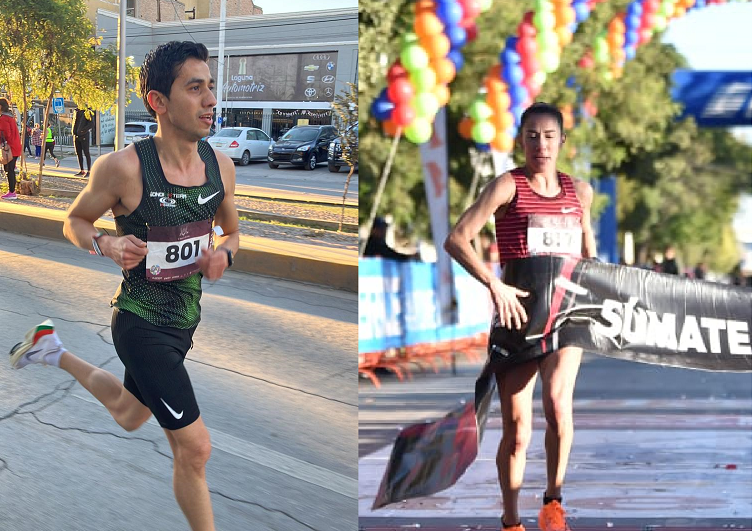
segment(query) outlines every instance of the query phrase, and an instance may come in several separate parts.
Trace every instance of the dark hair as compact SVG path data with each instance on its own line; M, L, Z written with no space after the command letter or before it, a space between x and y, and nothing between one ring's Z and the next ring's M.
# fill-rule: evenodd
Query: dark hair
M152 90L156 90L169 98L171 89L180 69L187 59L194 58L207 62L209 54L205 45L191 41L172 41L161 45L147 53L140 70L139 81L141 95L147 110L155 119L157 113L152 109L147 100L147 94Z
M520 129L521 130L528 119L535 115L547 115L553 117L557 122L561 133L563 134L564 130L563 123L563 116L560 110L556 107L550 104L543 102L535 102L526 109L521 116Z
M0 98L0 111L5 112L9 111L10 106L8 100L5 98Z

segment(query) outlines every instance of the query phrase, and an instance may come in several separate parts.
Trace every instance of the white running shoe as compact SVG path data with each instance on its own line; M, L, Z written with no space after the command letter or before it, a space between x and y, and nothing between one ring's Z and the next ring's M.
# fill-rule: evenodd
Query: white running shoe
M12 348L10 354L10 362L12 367L16 369L22 368L29 364L36 363L46 365L50 364L58 366L61 354L65 350L62 344L54 330L54 323L49 319L28 331L23 342L19 343Z

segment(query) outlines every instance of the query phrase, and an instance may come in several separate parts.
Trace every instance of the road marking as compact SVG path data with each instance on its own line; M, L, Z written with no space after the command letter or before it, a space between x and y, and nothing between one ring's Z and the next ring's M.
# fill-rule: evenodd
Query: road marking
M351 478L322 467L312 464L236 437L216 429L208 428L212 442L213 448L257 464L277 471L289 476L323 488L352 499L358 499L358 479ZM100 402L91 397L72 393L75 398L104 407ZM153 417L146 422L161 429Z

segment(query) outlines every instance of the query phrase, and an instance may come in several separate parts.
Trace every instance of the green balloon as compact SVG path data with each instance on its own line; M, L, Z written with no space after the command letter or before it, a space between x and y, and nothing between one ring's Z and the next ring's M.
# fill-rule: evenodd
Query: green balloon
M548 10L544 9L535 13L533 20L535 26L539 33L546 30L552 30L555 26L556 19L554 13Z
M654 32L660 32L666 29L668 23L666 17L659 13L654 14L654 21L653 28Z
M613 81L614 76L611 70L603 70L600 75L603 81L609 82Z
M487 121L481 121L474 124L472 128L471 137L476 143L483 144L490 143L494 138L496 134L495 126Z
M426 68L429 63L429 57L425 50L418 44L410 44L403 47L400 56L402 65L410 72Z
M542 87L545 82L547 78L547 74L544 70L539 70L533 74L534 81L540 86Z
M421 144L429 141L433 133L431 122L424 118L416 117L411 124L404 129L404 135L409 141L417 144Z
M493 114L493 110L484 100L480 99L475 99L471 104L469 108L468 113L472 119L476 122L482 122L488 120Z
M608 43L604 37L598 37L595 41L593 49L593 56L597 63L601 64L605 64L609 62L610 56Z
M664 0L660 5L656 15L660 15L666 18L670 18L673 14L675 10L674 4L670 0L666 1Z
M551 73L557 70L560 63L560 59L559 54L554 51L546 51L540 55L540 65L541 69L547 73Z
M416 113L416 117L427 119L429 122L433 120L440 107L438 98L431 92L420 92L414 96L411 104Z
M435 71L429 67L415 70L410 73L410 79L417 92L423 92L431 90L436 85L437 79Z
M542 11L553 11L553 7L552 3L548 0L535 0L534 5L534 13L538 13Z
M418 43L419 38L416 34L412 32L408 32L403 35L401 39L401 50L409 44Z
M559 43L558 39L558 35L552 30L547 29L539 32L536 36L536 40L538 45L538 53L542 55L544 52L558 50Z
M481 12L485 12L489 10L492 6L493 2L493 0L480 0L480 6Z

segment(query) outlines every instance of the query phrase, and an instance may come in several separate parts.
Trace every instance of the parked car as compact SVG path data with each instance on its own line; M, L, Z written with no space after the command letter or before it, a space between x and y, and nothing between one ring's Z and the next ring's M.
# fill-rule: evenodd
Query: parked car
M247 165L252 159L261 160L265 159L269 148L273 143L270 137L263 131L257 128L243 127L227 127L222 129L213 136L209 137L207 141L217 150L227 155L236 162L243 166Z
M338 136L329 144L328 153L328 170L335 173L339 171L340 167L348 165L343 157L342 142L342 136ZM348 128L346 134L352 130L356 144L358 141L358 124L357 122Z
M303 167L307 170L313 170L319 162L326 161L329 143L337 136L336 129L329 125L309 125L294 127L277 140L275 144L269 147L267 160L270 168L275 169L281 164L290 164Z
M158 124L154 122L127 122L124 126L125 130L124 139L124 145L126 146L137 141L147 138L156 134L158 128Z

